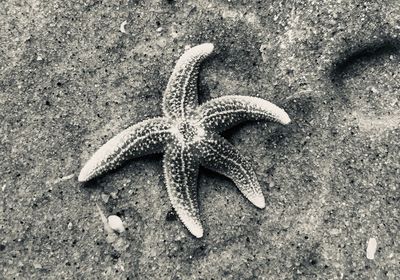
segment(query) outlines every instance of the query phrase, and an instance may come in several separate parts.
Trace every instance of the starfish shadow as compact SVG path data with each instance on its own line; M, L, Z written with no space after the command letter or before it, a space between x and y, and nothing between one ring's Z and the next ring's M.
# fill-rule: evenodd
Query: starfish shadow
M155 154L145 155L140 157L136 157L128 160L122 164L117 168L113 170L111 170L106 173L100 175L86 182L82 182L80 185L86 189L93 190L100 189L103 187L104 181L103 183L103 178L114 174L126 172L127 166L128 166L136 162L141 163L145 163L147 162L157 164L155 163L159 163L162 158L162 154L160 152L159 154Z

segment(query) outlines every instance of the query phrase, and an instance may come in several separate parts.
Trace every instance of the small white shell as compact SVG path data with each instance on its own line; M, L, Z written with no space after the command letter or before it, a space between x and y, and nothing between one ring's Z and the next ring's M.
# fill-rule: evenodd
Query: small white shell
M377 242L375 238L370 238L368 242L367 249L367 258L371 260L375 259L374 258L374 257L376 250L377 246Z
M120 31L123 33L127 33L125 29L125 25L127 24L127 21L123 21L120 26Z
M108 224L111 229L117 232L121 233L125 231L125 228L122 221L119 216L114 215L110 215L108 218Z

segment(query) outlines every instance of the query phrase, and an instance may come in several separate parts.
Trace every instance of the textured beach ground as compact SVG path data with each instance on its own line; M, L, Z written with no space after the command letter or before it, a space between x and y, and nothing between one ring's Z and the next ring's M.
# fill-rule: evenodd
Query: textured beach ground
M0 157L0 279L342 279L396 279L400 274L399 194L400 112L400 2L395 0L367 2L345 1L194 1L70 1L0 1ZM199 83L201 101L229 94L259 96L285 108L293 121L288 127L264 122L247 124L224 134L240 151L253 159L266 199L267 207L263 210L256 209L238 192L230 181L216 174L202 170L199 181L199 197L205 236L201 240L192 237L172 212L163 181L161 156L144 157L86 185L77 183L77 176L83 164L100 145L129 125L161 114L161 98L174 64L186 47L212 41L217 53L203 65ZM97 204L105 216L113 214L121 217L128 229L118 236L106 233ZM373 259L367 259L367 243L370 238L376 238L377 248Z

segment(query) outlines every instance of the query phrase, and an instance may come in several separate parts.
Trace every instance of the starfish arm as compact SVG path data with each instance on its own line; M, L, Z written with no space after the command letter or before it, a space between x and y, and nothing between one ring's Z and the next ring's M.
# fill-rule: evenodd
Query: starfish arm
M198 69L201 62L212 53L214 46L210 43L206 43L194 47L188 50L181 56L176 65L170 78L164 95L163 104L163 111L166 116L183 118L196 108L198 102L197 89Z
M207 102L198 108L201 120L206 128L211 129L215 129L218 131L223 131L241 122L252 120L272 120L284 124L288 124L290 120L289 116L284 110L270 102L260 98L247 96L225 96L211 100L212 101Z
M197 178L199 166L198 162L193 153L191 153L187 146L179 144L173 146L179 148L168 148L164 156L164 172L167 190L170 201L178 216L187 229L195 236L200 239L203 235L203 229L200 221L197 197Z
M265 200L253 169L251 162L240 154L231 144L221 137L216 135L214 135L203 142L201 146L198 147L201 155L200 164L207 168L215 171L231 179L246 198L252 202L257 208L265 208Z
M143 121L124 130L112 138L97 150L84 166L81 171L78 178L80 182L88 181L93 178L117 167L127 160L136 157L161 152L163 149L170 136L170 125L167 119L163 118L155 118Z

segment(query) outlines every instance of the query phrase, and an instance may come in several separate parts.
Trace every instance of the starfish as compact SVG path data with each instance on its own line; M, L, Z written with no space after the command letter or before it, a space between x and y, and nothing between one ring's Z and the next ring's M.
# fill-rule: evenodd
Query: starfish
M164 153L163 168L167 191L171 203L181 221L192 234L198 238L203 237L203 228L201 223L197 195L197 178L200 165L217 172L231 179L245 197L257 207L261 209L265 207L265 200L253 169L251 161L243 156L226 140L217 134L243 121L256 120L270 120L285 124L290 123L290 118L284 110L273 104L263 99L254 97L232 95L213 99L199 106L197 92L198 73L201 62L213 52L214 46L210 43L205 43L194 47L186 51L179 59L168 82L163 98L163 116L145 120L129 127L115 136L98 149L83 167L77 179L81 182L85 182L119 166L126 161L132 158L155 153Z

